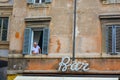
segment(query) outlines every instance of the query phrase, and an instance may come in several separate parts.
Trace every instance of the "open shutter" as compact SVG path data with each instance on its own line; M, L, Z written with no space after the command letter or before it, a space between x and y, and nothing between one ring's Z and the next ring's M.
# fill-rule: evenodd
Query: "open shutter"
M24 34L24 39L23 50L23 54L30 54L31 46L31 38L32 32L31 28L26 28Z
M120 40L119 42L120 38L120 34L119 36L120 32L120 28L118 26L118 28L114 25L110 25L112 26L108 26L107 29L107 37L106 35L107 39L107 51L109 54L116 55L119 51L120 53Z
M111 26L107 26L106 31L106 41L107 45L106 43L107 47L106 45L107 49L107 53L112 53L112 27Z
M33 0L27 0L28 5L29 4L31 4L35 1Z
M53 1L51 0L45 0L45 3L51 3Z
M44 28L43 31L43 37L42 50L42 54L48 54L48 50L49 38L49 28Z
M120 53L120 26L117 26L116 29L116 53Z

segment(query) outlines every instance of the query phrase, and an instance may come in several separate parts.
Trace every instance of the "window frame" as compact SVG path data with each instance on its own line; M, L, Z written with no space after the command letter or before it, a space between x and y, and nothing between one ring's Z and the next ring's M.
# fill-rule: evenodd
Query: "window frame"
M7 34L6 37L7 35L6 40L2 40L2 36L0 37L0 41L9 41L9 36L8 32L9 34L9 29L10 17L6 16L0 16L1 19L2 17L2 25L1 23L2 26L1 27L3 28L3 18L8 18L8 23L7 30ZM1 31L3 31L2 29ZM1 35L2 35L2 34L1 33Z
M46 2L42 2L42 0L39 0L39 3L36 3L36 0L34 0L33 3L36 4L41 4Z
M101 0L103 4L119 4L120 2L119 0L113 0L115 1L111 0L113 1L109 0Z
M48 4L52 2L52 0L44 0L44 2L41 1L43 0L39 0L39 3L36 3L35 0L27 0L27 4L33 4L31 5L36 4L45 4L43 3Z
M49 50L48 49L49 49L49 37L51 36L49 35L50 34L49 27L39 27L39 28L36 28L36 27L26 27L25 30L28 29L30 30L29 37L27 39L29 39L29 42L28 43L25 43L26 42L26 38L25 37L27 35L25 34L26 32L24 32L24 42L23 42L23 55L31 55L32 54L31 51L33 46L33 35L34 35L34 31L41 31L42 30L43 31L43 41L42 41L42 47L41 48L42 48L42 53L41 54L46 54L47 55ZM47 38L48 40L47 40L47 50L45 50L46 49L46 44L43 43L46 42L46 41L44 41L45 39L44 39L44 35L46 32L44 32L45 29L48 29L47 35L48 34ZM25 49L26 47L24 47L24 46L26 46L26 44L28 44L29 46L27 47L27 52L26 49ZM31 35L31 36L30 36ZM46 38L46 37L45 38ZM29 43L29 44L28 43ZM44 49L45 48L45 49Z
M43 28L31 28L32 32L31 41L31 49L29 50L32 50L33 44L34 32L37 31L43 31ZM30 54L32 54L32 51L30 51ZM41 46L40 45L40 47L41 47ZM42 54L42 53L41 52L41 54Z
M117 55L117 54L120 54L120 52L115 52L115 53L114 52L113 53L108 51L108 42L107 41L108 41L107 39L108 39L108 30L107 30L109 26L111 26L113 25L117 27L120 26L120 23L119 22L110 22L108 21L107 23L102 23L102 55L104 55L104 54ZM116 42L114 42L116 40L114 39L114 41L113 41L115 46L116 45ZM113 36L116 37L116 34L115 35L112 34ZM114 31L113 31L114 32ZM116 32L115 33L116 33ZM116 49L116 48L115 48Z

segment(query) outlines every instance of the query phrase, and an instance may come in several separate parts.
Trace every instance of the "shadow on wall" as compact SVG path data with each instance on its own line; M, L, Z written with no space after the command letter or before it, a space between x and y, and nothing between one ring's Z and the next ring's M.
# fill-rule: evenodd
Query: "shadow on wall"
M7 69L8 63L9 62L5 61L0 60L0 80L7 80Z

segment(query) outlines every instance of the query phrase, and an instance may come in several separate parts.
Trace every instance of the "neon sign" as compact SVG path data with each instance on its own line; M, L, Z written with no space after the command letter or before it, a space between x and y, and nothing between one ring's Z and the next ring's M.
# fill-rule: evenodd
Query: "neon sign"
M78 71L76 72L81 71L85 72L89 70L89 64L85 62L76 61L72 61L70 58L70 57L67 56L62 58L60 63L59 64L58 72L59 71L65 72L69 70L72 71Z

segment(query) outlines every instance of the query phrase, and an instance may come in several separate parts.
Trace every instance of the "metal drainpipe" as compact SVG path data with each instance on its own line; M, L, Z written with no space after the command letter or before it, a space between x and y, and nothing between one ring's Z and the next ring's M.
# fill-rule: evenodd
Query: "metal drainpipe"
M76 5L77 1L75 0L74 1L74 27L73 40L73 54L72 59L74 62L75 58L75 52L76 40Z

